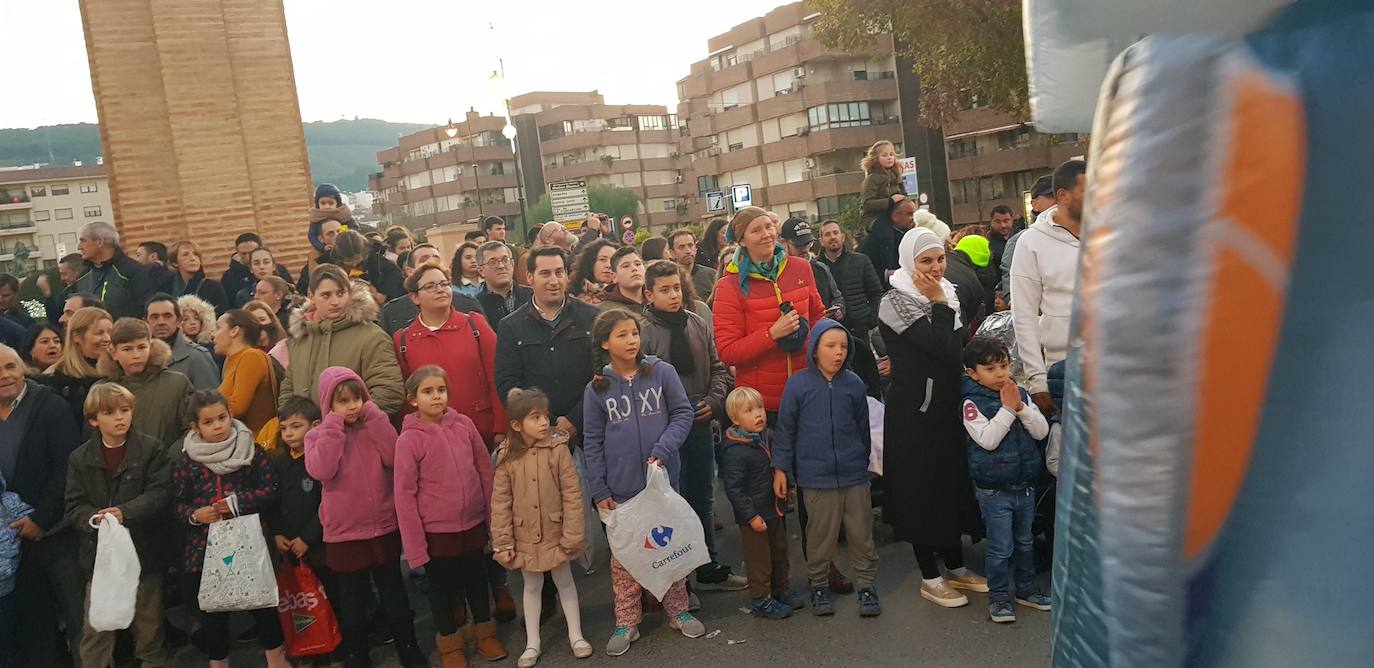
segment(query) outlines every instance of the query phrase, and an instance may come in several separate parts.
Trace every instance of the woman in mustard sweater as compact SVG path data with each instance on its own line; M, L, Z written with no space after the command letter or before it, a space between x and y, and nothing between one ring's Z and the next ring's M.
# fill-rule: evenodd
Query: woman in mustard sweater
M220 392L227 399L232 416L241 421L256 435L266 423L276 417L276 401L279 389L279 381L268 357L256 344L260 339L263 330L253 315L243 309L231 309L219 318L214 338L215 353L225 358Z

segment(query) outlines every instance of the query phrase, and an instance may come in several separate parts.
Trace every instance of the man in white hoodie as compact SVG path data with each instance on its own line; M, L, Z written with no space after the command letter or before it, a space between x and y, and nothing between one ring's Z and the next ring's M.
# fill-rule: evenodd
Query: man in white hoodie
M1049 365L1066 358L1072 297L1075 286L1086 164L1083 160L1069 160L1058 166L1052 177L1056 205L1041 213L1033 225L1022 233L1013 257L1010 274L1014 328L1021 360L1028 378L1027 385L1033 401L1047 416L1056 411L1047 386L1046 371Z

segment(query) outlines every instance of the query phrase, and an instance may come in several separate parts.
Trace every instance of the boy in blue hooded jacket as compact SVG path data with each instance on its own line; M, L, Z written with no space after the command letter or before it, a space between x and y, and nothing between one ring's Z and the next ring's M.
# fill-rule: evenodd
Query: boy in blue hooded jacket
M827 592L829 567L833 559L841 526L845 529L850 559L853 566L861 616L881 615L881 606L873 586L878 558L872 536L872 510L868 469L870 442L866 388L859 376L847 368L849 333L840 323L824 317L812 327L807 342L808 367L788 378L780 402L777 427L774 433L773 467L782 470L799 488L809 516L805 530L808 548L807 565L813 615L833 615L833 607Z

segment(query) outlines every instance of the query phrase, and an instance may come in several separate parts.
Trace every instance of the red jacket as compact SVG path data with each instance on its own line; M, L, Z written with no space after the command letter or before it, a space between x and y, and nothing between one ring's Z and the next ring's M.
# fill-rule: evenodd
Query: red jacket
M466 314L453 310L447 322L435 332L422 324L418 315L409 326L394 333L393 343L402 375L406 379L418 368L431 364L440 366L447 372L449 405L472 420L488 447L492 446L494 433L505 433L507 428L505 411L494 380L495 365L496 335L482 315L477 313ZM407 403L405 411L413 410Z
M778 411L784 385L792 374L807 368L806 356L800 351L790 355L783 351L771 337L768 330L781 315L779 305L784 301L790 301L795 309L812 326L824 316L825 307L818 293L810 264L802 259L787 257L776 284L756 278L749 278L749 295L744 295L740 287L738 272L733 262L727 266L715 289L712 312L715 337L720 360L726 365L736 367L736 387L752 387L762 394L766 410Z

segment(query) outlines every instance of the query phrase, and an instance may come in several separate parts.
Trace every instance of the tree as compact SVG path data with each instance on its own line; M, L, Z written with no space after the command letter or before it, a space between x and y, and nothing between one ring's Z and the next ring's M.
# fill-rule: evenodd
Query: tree
M637 217L640 199L633 191L611 186L593 185L588 187L588 198L591 211L606 213L618 222L621 217L626 216ZM533 225L553 220L551 203L546 193L528 212L528 224Z
M828 48L863 54L873 45L875 35L892 34L898 58L909 58L921 84L920 123L928 127L942 127L952 121L959 110L967 107L971 96L994 108L1024 117L1029 113L1026 63L1022 30L1022 2L1018 0L809 0L809 5L822 14L814 23L813 36Z

